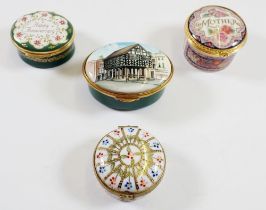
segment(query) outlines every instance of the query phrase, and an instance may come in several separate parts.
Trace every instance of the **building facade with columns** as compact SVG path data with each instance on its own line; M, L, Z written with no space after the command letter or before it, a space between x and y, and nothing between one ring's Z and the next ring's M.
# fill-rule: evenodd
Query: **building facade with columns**
M141 80L154 79L155 75L155 71L152 67L152 57L151 53L138 44L136 44L123 48L114 52L108 56L103 60L104 67L103 75L97 78L97 80L119 80L123 81L136 80Z
M147 50L139 44L134 44L113 52L108 56L95 61L91 61L94 65L92 68L94 69L95 81L109 80L116 81L144 81L161 80L168 77L168 72L169 66L167 66L169 62L167 57L162 53L152 53Z

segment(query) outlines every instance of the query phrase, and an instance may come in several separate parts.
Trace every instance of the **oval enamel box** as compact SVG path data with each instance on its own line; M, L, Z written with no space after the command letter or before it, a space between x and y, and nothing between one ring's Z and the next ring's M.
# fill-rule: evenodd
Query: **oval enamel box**
M185 49L185 56L190 64L199 69L210 71L215 71L224 69L230 64L236 54L244 45L247 39L247 31L246 26L242 18L235 12L227 8L219 6L205 6L193 12L186 21L185 28L185 33L187 39Z
M164 150L158 140L148 132L136 126L119 126L118 128L110 132L101 139L96 147L94 154L94 166L95 174L98 180L105 189L122 200L129 201L146 194L150 192L156 188L164 175L166 162Z
M95 51L88 56L84 62L83 67L83 74L89 85L92 95L100 102L111 108L119 110L131 110L138 109L151 104L158 100L162 94L165 87L171 79L173 74L173 67L171 62L167 56L159 50L150 46L133 42L119 42L117 43L109 44Z
M53 12L43 11L39 11L37 12L31 13L23 16L16 20L12 27L11 32L11 37L14 44L18 50L20 57L27 63L35 67L42 68L49 68L57 66L64 63L71 58L74 52L74 30L72 24L64 17Z

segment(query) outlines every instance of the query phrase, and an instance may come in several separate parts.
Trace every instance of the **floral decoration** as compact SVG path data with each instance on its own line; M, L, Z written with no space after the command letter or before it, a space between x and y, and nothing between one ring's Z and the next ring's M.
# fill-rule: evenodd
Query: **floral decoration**
M28 43L35 49L40 50L47 47L54 48L58 45L66 43L69 39L68 38L69 30L68 30L70 26L67 20L61 16L49 12L42 11L26 15L25 15L17 20L14 25L12 32L13 34L13 38L17 43L29 48Z
M102 173L106 172L106 167L104 166L100 166L99 168L99 172Z
M111 189L120 193L127 192L142 192L148 190L159 181L163 174L165 167L165 154L158 140L153 140L156 138L147 132L137 127L127 126L120 126L120 127L110 132L104 136L102 141L96 148L94 161L95 171L98 177L104 185L111 188ZM136 134L132 134L133 130L139 130ZM145 138L143 134L147 134ZM106 147L102 145L106 143Z
M129 181L128 180L125 184L126 189L130 190L133 186L131 182Z
M109 144L109 140L108 139L104 139L102 142L102 144L106 146L107 145Z
M112 176L109 180L111 185L116 185L116 177Z
M101 152L99 152L96 157L98 158L98 159L103 157L105 155Z

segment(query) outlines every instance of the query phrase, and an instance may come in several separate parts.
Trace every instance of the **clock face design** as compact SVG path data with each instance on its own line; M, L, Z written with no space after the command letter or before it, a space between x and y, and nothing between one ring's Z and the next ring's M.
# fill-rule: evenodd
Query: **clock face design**
M123 192L139 193L152 190L156 187L163 175L165 170L165 155L162 147L158 140L146 131L135 126L122 126L104 136L97 146L95 151L94 160L95 171L98 178L102 184L110 190L118 193Z

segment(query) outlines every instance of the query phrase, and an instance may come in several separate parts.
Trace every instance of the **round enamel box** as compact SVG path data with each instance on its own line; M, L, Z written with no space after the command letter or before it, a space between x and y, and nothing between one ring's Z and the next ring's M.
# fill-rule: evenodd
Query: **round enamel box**
M164 150L158 140L148 132L136 126L120 126L103 137L96 147L94 155L94 168L97 179L105 189L122 200L129 201L146 194L150 192L156 188L164 175L166 162Z
M57 14L52 12L42 11L32 13L28 14L21 17L13 24L11 31L11 37L14 44L18 50L21 58L27 63L35 67L42 68L49 68L57 66L64 63L71 58L74 52L74 32L72 24L65 18Z
M173 67L171 62L167 56L159 50L150 46L133 42L119 42L117 43L109 44L95 51L88 56L84 62L83 67L83 74L89 85L92 95L100 102L111 108L119 110L134 110L151 104L158 100L161 96L165 87L171 79L173 74Z
M233 11L227 8L219 6L205 6L192 13L187 20L185 26L186 41L185 52L185 56L190 63L197 68L208 71L215 71L223 69L229 65L240 48L242 48L246 41L247 37L247 31L245 23L239 15Z

